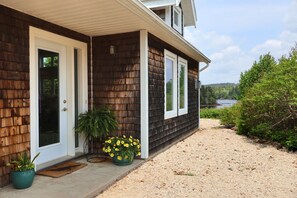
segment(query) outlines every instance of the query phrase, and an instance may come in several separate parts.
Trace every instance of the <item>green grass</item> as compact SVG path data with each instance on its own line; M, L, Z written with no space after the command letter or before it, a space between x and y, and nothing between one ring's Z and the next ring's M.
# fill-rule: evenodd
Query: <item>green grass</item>
M200 110L200 118L204 118L219 119L220 117L220 115L222 111L222 109L208 108L204 108Z

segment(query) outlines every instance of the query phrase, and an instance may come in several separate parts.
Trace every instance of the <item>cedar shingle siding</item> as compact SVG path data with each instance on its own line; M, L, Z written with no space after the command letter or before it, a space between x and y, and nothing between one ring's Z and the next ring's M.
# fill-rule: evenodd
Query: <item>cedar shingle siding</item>
M18 153L30 148L30 119L29 54L29 25L90 44L90 38L84 35L56 25L0 5L0 127L0 187L9 183L9 170L5 165L10 159L15 157ZM181 52L149 33L149 49L148 53L149 71L149 146L150 152L155 152L198 127L198 93L195 87L195 81L198 76L198 63ZM119 122L118 134L132 135L139 138L140 133L140 31L120 34L92 37L92 53L93 61L90 60L90 52L88 56L89 61L88 72L89 108L92 104L96 107L104 105L110 107L115 113ZM170 119L164 120L164 48L187 60L188 64L188 114ZM111 55L109 51L111 45L115 46L115 54ZM93 69L89 68L92 61Z
M47 22L0 5L0 187L9 183L9 170L5 165L11 158L16 156L16 154L30 148L30 109L29 65L29 25L39 28L72 38L78 40L85 42L89 42L89 37L83 35Z
M181 52L152 35L150 33L148 42L149 48L149 100L149 146L150 152L154 152L162 148L195 129L198 127L198 92L195 88L195 81L198 76L198 63L185 55ZM166 49L187 60L188 60L188 114L169 119L164 120L164 49Z
M140 136L140 53L139 55L140 47L140 32L133 32L129 33L119 34L96 37L93 38L93 102L94 106L99 106L103 105L108 106L115 112L119 123L119 129L118 134L132 135L139 138ZM113 45L115 49L115 55L110 55L110 45Z

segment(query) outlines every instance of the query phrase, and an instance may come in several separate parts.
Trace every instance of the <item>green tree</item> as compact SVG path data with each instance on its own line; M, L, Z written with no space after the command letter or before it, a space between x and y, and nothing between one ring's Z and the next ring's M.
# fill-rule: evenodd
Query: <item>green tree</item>
M201 105L211 105L216 104L217 97L216 99L214 91L211 87L202 85L200 91L200 101Z
M262 80L257 83L250 87L241 101L242 106L238 129L239 129L239 133L249 135L255 135L259 137L274 140L278 140L290 149L297 150L297 86L297 51L293 49L288 57L283 56L276 65L274 60L270 55L265 62L267 67L266 74L262 76ZM262 61L266 57L262 57Z
M272 57L269 53L263 56L260 56L259 62L256 62L256 60L250 70L243 72L245 73L241 73L239 85L240 97L238 98L243 98L246 94L249 89L253 87L256 83L260 82L261 80L265 75L265 74L270 73L273 68L276 64L276 62L273 56Z

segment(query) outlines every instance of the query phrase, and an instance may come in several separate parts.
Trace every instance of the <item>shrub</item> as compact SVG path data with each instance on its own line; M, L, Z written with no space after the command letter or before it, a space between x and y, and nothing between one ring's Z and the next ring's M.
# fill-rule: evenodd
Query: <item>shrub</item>
M223 109L207 108L203 108L205 109L201 109L200 112L200 118L207 118L214 119L218 119L220 118L220 114L222 110Z
M297 136L296 134L292 134L292 135L288 137L286 142L285 143L285 147L289 150L296 151L297 149Z
M253 87L256 83L260 82L263 77L267 74L269 74L276 64L274 57L272 57L269 53L261 57L260 55L260 57L258 62L255 61L253 65L250 70L246 71L243 74L242 72L240 77L239 88L240 94L239 98L243 98L245 96L249 89Z
M292 51L288 58L282 57L277 65L273 67L271 71L265 75L263 77L260 82L255 83L253 86L246 91L245 96L241 101L241 109L238 127L239 134L251 135L279 142L291 150L296 150L297 140L297 131L296 127L297 119L297 82L296 78L297 74L297 51L293 50Z
M240 103L238 103L230 107L224 108L221 110L220 115L220 120L221 124L227 127L227 128L231 128L235 126L238 121L237 122L239 115L240 117Z

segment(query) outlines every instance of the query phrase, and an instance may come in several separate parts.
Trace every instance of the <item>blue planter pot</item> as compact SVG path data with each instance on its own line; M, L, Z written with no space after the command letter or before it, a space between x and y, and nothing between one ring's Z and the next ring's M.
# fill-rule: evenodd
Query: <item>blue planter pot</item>
M14 171L10 173L11 180L13 185L16 189L23 189L28 188L32 185L35 175L35 170L33 169L25 171Z

